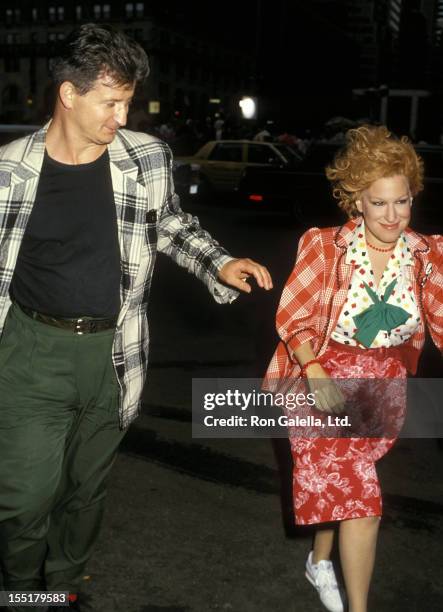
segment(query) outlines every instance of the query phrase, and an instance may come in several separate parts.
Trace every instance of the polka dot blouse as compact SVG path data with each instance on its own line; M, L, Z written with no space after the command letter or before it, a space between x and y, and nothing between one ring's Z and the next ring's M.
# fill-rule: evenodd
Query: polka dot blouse
M373 303L365 287L364 282L375 291L381 300L385 290L395 279L396 283L387 303L403 308L410 315L406 322L391 330L380 330L373 341L369 348L396 346L405 342L413 335L419 325L420 315L413 292L413 289L408 279L410 276L408 268L413 269L414 261L409 248L406 235L402 233L399 238L396 246L389 258L378 287L375 286L374 276L365 240L364 221L356 227L353 238L347 250L346 263L356 266L348 289L348 295L338 319L336 327L332 334L332 339L339 343L366 348L353 337L357 330L353 317L370 307Z

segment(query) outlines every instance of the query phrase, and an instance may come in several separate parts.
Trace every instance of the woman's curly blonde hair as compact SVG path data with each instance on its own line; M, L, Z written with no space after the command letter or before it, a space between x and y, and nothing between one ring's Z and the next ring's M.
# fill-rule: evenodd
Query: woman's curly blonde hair
M386 126L363 125L357 128L351 129L346 133L346 143L342 150L338 152L332 164L326 168L326 175L332 185L333 195L338 202L339 207L350 217L355 217L359 215L355 202L359 199L361 192L368 188L375 180L396 175L403 175L408 179L411 192L413 196L423 189L423 161L417 154L407 137L398 138L390 133Z

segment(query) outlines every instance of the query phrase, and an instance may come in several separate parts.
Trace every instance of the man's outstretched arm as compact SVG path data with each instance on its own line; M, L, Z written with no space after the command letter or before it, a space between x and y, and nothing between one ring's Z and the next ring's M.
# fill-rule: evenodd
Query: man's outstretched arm
M238 291L251 292L251 286L246 280L250 277L254 277L258 285L265 289L272 289L272 281L268 270L263 266L247 258L237 259L231 257L206 230L201 227L197 218L183 211L180 206L179 198L174 190L171 172L170 190L162 208L158 228L158 250L173 258L178 264L194 274L207 285L215 300L220 303L232 302L238 295Z

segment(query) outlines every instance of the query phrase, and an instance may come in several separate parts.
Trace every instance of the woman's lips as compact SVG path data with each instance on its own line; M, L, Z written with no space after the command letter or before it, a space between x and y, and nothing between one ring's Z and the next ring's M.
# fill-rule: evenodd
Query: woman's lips
M382 227L387 230L394 230L398 228L399 227L399 223L392 224L388 225L389 224L384 224L380 223L381 227Z

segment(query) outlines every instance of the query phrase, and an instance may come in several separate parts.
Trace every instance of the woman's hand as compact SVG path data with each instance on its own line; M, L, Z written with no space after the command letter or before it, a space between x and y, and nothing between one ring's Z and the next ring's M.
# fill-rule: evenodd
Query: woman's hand
M319 363L313 363L306 368L306 376L310 390L315 394L315 405L317 409L323 412L335 414L339 414L343 412L345 408L345 400L343 394L339 388Z

